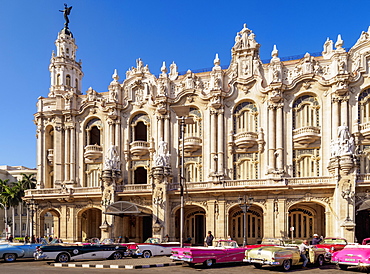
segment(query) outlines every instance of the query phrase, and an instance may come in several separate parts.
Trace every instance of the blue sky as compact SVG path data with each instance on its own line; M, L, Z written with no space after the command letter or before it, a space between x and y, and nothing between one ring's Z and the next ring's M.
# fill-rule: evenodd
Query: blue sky
M367 31L370 21L368 13L370 2L363 0L353 2L345 1L266 1L230 0L226 1L190 0L185 1L161 0L153 1L145 0L137 1L115 0L73 0L68 1L48 0L1 0L0 17L0 87L2 115L0 122L0 165L21 165L32 168L36 167L36 141L33 115L36 111L36 103L39 96L47 97L50 81L48 67L57 34L64 26L63 14L58 11L64 9L64 3L73 6L69 26L78 44L77 59L82 59L84 93L90 86L99 92L106 91L115 68L123 81L128 68L135 65L135 60L140 57L154 74L158 74L163 61L168 65L175 61L180 72L212 67L215 54L219 54L221 65L229 65L235 34L242 29L244 22L255 33L257 42L261 44L260 56L262 60L269 59L274 44L277 45L280 57L320 52L327 36L335 42L338 34L342 35L344 47L349 48L355 43L362 31Z

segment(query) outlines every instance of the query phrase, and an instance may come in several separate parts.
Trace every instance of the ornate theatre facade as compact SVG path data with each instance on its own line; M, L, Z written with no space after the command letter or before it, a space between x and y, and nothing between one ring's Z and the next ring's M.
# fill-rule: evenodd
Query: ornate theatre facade
M110 237L127 236L132 241L142 241L150 235L162 237L168 234L172 240L180 240L180 170L184 169L184 237L191 236L193 244L202 244L206 231L211 230L217 238L230 236L241 243L245 233L249 243L256 243L264 237L279 237L310 238L315 233L325 236L340 236L352 241L369 236L370 226L369 210L370 204L370 31L363 32L353 47L346 51L339 35L335 43L327 39L322 53L314 56L307 53L301 58L286 61L280 60L276 46L272 52L272 58L265 63L260 60L258 43L253 32L245 26L236 36L230 64L226 67L220 67L220 60L216 54L213 68L208 71L179 74L176 63L162 65L160 75L153 75L140 58L122 79L115 70L107 91L99 92L90 87L84 94L81 89L83 75L81 62L76 61L76 43L71 31L67 26L59 32L49 66L51 81L48 97L39 97L35 117L37 128L37 156L38 172L37 189L27 191L26 199L33 199L37 205L35 219L37 236L44 234L45 214L53 215L53 234L67 241L80 241L90 237ZM188 106L193 123L185 126L183 139L180 121L173 110L177 106ZM240 202L244 198L249 202L245 225Z

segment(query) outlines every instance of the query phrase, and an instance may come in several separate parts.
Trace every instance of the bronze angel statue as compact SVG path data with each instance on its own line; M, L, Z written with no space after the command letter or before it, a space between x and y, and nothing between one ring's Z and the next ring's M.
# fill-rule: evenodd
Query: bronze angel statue
M59 10L59 11L64 13L64 14L65 23L64 24L66 28L68 28L69 20L68 15L69 17L72 7L71 5L69 8L65 2L64 5L65 6L64 10Z

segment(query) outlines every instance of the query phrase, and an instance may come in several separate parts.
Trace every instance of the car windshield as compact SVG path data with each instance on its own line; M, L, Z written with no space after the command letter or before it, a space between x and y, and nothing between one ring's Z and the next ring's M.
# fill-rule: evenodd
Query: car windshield
M158 238L149 238L143 243L146 243L159 244L160 242Z
M320 243L323 244L332 244L347 245L347 241L344 239L329 238L327 239L322 239L324 240Z
M236 242L234 241L220 241L217 243L217 247L233 248L237 248L238 246Z
M263 245L280 245L282 244L282 240L280 239L275 239L269 238L271 239L263 239L261 243Z

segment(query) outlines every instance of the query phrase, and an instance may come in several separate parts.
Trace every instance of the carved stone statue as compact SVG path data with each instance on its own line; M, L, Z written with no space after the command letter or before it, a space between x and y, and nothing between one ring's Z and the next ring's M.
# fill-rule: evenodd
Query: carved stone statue
M64 26L65 24L65 28L68 28L69 20L68 15L69 17L72 7L73 6L68 7L66 3L64 3L64 8L65 6L64 10L60 10L58 11L63 12L65 21Z
M163 141L159 142L158 152L154 157L154 166L157 167L165 167L169 166L169 160L170 154L168 154L168 146L167 142Z
M106 154L104 164L104 170L120 170L120 158L117 151L117 147L113 145L111 145Z

